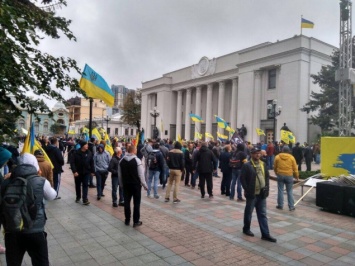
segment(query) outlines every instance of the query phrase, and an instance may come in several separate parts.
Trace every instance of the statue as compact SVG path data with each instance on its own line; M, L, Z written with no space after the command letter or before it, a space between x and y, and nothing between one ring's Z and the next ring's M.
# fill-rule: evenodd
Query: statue
M243 123L242 126L242 127L238 129L238 133L239 135L243 140L244 142L244 138L247 134L247 130L245 126L244 125Z
M287 131L292 132L288 127L285 122L284 124L281 128L281 130L283 130Z

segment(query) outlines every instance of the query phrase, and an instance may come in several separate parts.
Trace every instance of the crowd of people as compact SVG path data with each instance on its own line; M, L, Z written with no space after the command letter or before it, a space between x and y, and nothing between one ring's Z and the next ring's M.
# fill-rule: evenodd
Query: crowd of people
M250 237L254 236L250 229L252 214L255 208L263 241L277 242L269 233L266 209L266 201L269 191L269 170L274 170L277 177L278 186L277 209L282 210L284 205L283 190L286 185L289 211L295 210L292 188L294 178L298 180L303 160L309 172L312 159L319 163L320 145L309 146L306 142L302 147L298 142L292 149L284 143L259 143L254 146L247 142L241 143L208 141L175 141L159 139L148 139L143 143L134 144L130 142L111 141L115 152L111 155L107 150L105 141L98 141L94 138L87 140L43 137L39 139L43 149L34 150L34 155L26 153L19 156L17 149L0 148L0 164L6 169L0 179L1 189L5 189L10 180L18 176L36 176L35 182L40 196L38 202L38 228L25 229L22 234L6 233L6 224L1 220L5 230L6 259L10 261L21 261L26 250L30 254L33 263L40 261L45 265L48 260L48 252L44 229L45 205L39 203L43 199L51 200L60 199L60 183L66 156L74 179L76 196L74 201L89 206L88 192L90 188L96 188L96 199L101 200L105 195L105 186L111 175L111 187L112 207L124 207L125 225L130 225L132 219L134 228L143 224L140 218L140 206L143 187L148 198L154 200L160 199L159 191L164 192L164 202L180 203L179 191L181 181L186 188L199 189L202 200L208 195L208 199L213 201L213 178L219 178L217 168L222 173L220 191L221 195L225 195L230 201L235 199L239 202L245 202L244 222L243 233ZM22 249L14 251L13 245L19 245L20 241ZM5 248L0 245L0 253L5 253ZM131 210L131 201L133 200L133 216ZM46 154L50 159L50 163L46 158Z

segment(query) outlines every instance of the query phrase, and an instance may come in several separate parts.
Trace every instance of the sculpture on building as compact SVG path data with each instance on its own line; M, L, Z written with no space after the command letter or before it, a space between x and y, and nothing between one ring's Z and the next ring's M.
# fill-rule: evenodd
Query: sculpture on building
M244 125L243 123L242 126L242 127L238 129L237 128L239 136L244 140L244 138L247 134L247 130L245 126Z

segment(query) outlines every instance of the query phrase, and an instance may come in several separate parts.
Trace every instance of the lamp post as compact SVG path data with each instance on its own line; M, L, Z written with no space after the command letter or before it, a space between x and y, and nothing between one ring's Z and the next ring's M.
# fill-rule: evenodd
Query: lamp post
M275 136L276 124L276 117L280 115L282 107L280 106L279 105L276 109L277 104L277 100L275 98L272 102L272 104L268 104L267 109L271 111L269 111L269 115L273 120L273 135L272 139L274 143L275 140Z
M158 137L159 133L157 128L156 125L156 119L160 114L161 113L157 110L156 105L153 110L150 110L150 114L154 119L154 124L153 135L153 139L159 138Z
M108 122L112 119L110 118L109 117L107 114L106 118L102 119L105 121L106 121L106 130L107 134L109 134L108 129Z

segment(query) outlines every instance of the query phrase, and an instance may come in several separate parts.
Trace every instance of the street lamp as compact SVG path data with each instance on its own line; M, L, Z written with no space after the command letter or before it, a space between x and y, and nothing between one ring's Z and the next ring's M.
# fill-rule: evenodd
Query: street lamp
M112 119L110 118L109 117L107 114L106 118L103 118L104 121L106 121L106 130L107 134L109 134L108 129L108 122Z
M273 120L273 142L275 141L275 137L276 121L276 117L280 115L282 107L280 106L279 105L276 109L277 104L277 100L275 98L272 102L272 104L268 104L267 108L269 111L269 118L270 116Z
M158 137L159 133L157 128L156 125L156 119L160 114L161 113L157 110L156 105L153 110L150 110L150 114L154 119L154 124L153 135L153 139L159 138Z

